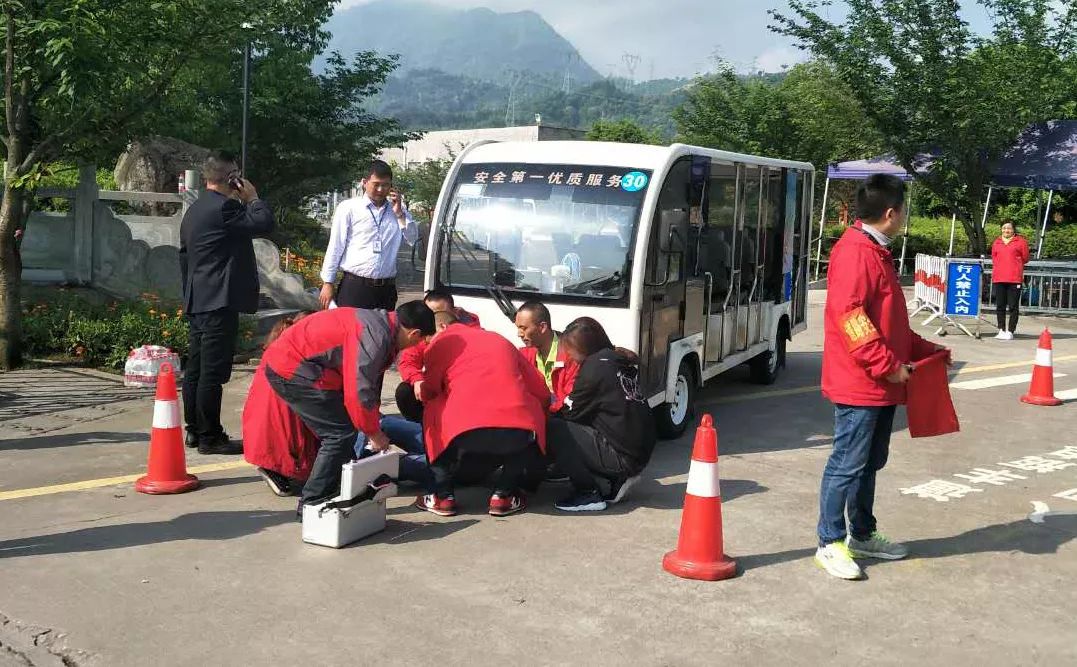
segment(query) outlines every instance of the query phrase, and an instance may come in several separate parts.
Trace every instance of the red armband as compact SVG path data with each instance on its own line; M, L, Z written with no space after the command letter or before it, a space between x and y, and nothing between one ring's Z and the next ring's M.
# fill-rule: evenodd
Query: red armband
M844 314L840 320L842 336L847 348L850 352L881 338L879 332L862 307L859 307Z

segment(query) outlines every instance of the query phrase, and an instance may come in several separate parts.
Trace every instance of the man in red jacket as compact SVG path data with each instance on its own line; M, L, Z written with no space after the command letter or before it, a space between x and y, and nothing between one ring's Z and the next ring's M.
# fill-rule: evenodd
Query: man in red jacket
M537 459L539 450L545 451L546 409L551 395L537 370L525 362L513 345L498 334L457 324L453 312L437 313L437 320L448 324L431 341L426 350L424 372L420 390L424 406L424 432L428 457L435 480L436 493L418 497L416 507L444 516L453 516L456 510L451 468L461 454L486 454L500 457L502 465L499 478L489 502L489 514L496 516L506 516L523 510L527 504L520 489L527 465Z
M383 375L398 350L411 347L435 331L433 313L419 300L400 305L393 314L378 310L338 308L309 315L287 329L266 350L263 358L268 383L317 437L321 445L302 493L302 503L316 503L338 494L342 465L351 459L355 442L360 431L365 434L372 449L380 452L389 446L389 438L380 429L380 410ZM326 377L340 373L344 386L326 384Z
M565 398L571 394L579 366L559 344L559 333L552 328L550 312L545 305L537 301L527 301L518 309L515 320L519 337L525 346L520 351L529 365L535 368L543 377L549 389L553 394L553 400L549 407L549 413L556 413L561 407Z
M427 344L425 340L401 352L397 361L397 367L402 380L395 390L395 400L401 415L408 420L421 423L423 411L423 407L415 387L423 378L424 355ZM432 289L427 292L423 300L434 313L443 312L453 312L460 323L474 328L482 328L478 317L462 308L456 308L451 294L444 290Z
M896 405L904 404L912 362L927 357L940 348L911 331L902 289L888 247L904 222L905 183L890 175L874 175L861 184L856 195L857 223L847 229L831 252L825 310L822 393L835 404L835 431L833 448L822 477L818 530L819 546L814 560L830 574L843 579L858 579L863 575L854 558L901 559L909 553L903 545L891 543L878 531L873 510L876 474L886 463Z

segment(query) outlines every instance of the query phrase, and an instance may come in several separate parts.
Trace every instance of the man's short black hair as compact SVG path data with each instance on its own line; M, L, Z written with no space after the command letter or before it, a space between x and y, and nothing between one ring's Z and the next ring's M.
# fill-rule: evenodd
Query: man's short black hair
M906 191L906 185L904 181L895 176L887 174L875 174L863 181L858 188L856 195L856 213L858 218L867 221L875 221L881 219L888 209L900 210L904 204Z
M552 327L552 322L550 313L547 307L542 303L535 300L525 302L520 306L517 312L529 312L532 316L536 324L545 322Z
M410 329L418 329L425 336L433 335L436 331L434 313L422 300L413 300L404 303L397 307L396 314L398 325Z
M234 154L226 151L217 151L209 156L203 164L202 171L202 176L205 181L216 185L222 185L228 182L229 178L237 168L237 162Z
M391 180L393 176L392 170L389 164L384 161L379 159L374 159L371 163L367 173L368 176L375 176L379 178Z
M455 308L455 304L453 296L448 290L441 288L435 288L426 292L424 296L424 302L433 300L438 301L444 301L448 303L451 308Z

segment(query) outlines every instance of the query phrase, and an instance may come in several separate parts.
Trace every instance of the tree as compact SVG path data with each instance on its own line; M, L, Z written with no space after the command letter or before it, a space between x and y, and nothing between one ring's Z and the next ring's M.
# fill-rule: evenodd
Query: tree
M270 1L252 4L243 0L173 0L169 2L138 0L1 0L4 36L4 99L2 135L6 168L0 217L0 370L18 366L22 355L21 306L21 263L17 235L25 226L30 191L43 174L44 166L60 158L89 161L116 154L131 138L145 132L147 113L160 105L173 92L177 78L197 68L202 61L239 50L247 36L275 35L301 47L313 45L323 38L319 28L332 12L333 0Z
M1048 0L981 0L995 19L991 36L975 36L959 15L957 0L850 0L848 17L841 23L824 18L819 9L827 3L814 0L790 0L790 14L772 11L775 32L793 37L805 49L835 68L884 144L921 185L946 203L960 217L975 254L986 252L986 237L979 225L982 197L990 177L990 165L1005 153L1029 123L1073 116L1077 108L1077 3L1052 3ZM933 155L929 170L922 157L926 153Z
M367 112L363 103L379 91L398 59L369 52L356 53L349 62L337 53L327 54L322 72L315 74L310 67L323 45L320 39L302 49L276 36L270 36L254 51L251 68L251 105L247 174L272 200L275 208L295 210L312 194L342 188L353 182L381 147L401 143L409 138L396 121ZM232 58L210 61L177 83L176 92L153 119L157 132L209 147L230 149L238 154L242 113L241 97L235 93L241 84L242 54L237 52Z
M450 148L448 159L433 159L405 168L394 166L394 180L404 193L415 214L425 222L430 222L446 177L455 159L454 151Z
M587 139L593 141L600 141L660 145L661 140L656 132L645 128L630 119L611 120L599 120L594 123L587 134Z
M832 68L821 62L809 62L796 65L783 77L738 76L728 64L720 63L716 73L696 80L688 92L687 101L673 113L681 139L687 143L734 151L807 161L820 167L837 160L873 154L881 149L881 139L865 121L863 111Z

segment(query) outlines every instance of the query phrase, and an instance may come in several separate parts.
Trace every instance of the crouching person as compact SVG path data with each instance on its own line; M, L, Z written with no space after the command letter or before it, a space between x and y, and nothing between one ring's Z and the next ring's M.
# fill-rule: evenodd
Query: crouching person
M432 340L426 350L424 377L419 386L424 405L424 432L428 456L435 482L436 492L419 497L415 506L442 516L456 515L452 466L463 454L487 454L500 458L502 467L487 509L492 516L506 516L523 510L527 504L521 489L527 466L537 460L545 447L546 411L550 395L543 378L534 367L527 364L514 346L498 334L458 324L452 311L436 314L438 322L448 324Z
M284 331L265 353L266 375L270 385L318 438L320 447L302 492L302 504L314 504L339 494L341 465L351 460L358 433L364 432L373 451L384 451L391 443L379 424L383 374L399 350L410 347L434 331L433 312L419 300L403 304L394 312L345 308L322 311L306 317ZM322 385L324 377L339 372L343 389L328 388Z
M593 318L583 317L572 322L561 336L560 343L580 367L571 392L558 414L549 420L548 445L559 467L569 477L575 492L554 505L562 511L602 511L611 503L620 502L649 462L656 440L652 413L639 389L638 370L632 359L615 350L603 328ZM604 496L598 480L605 480L610 490Z

